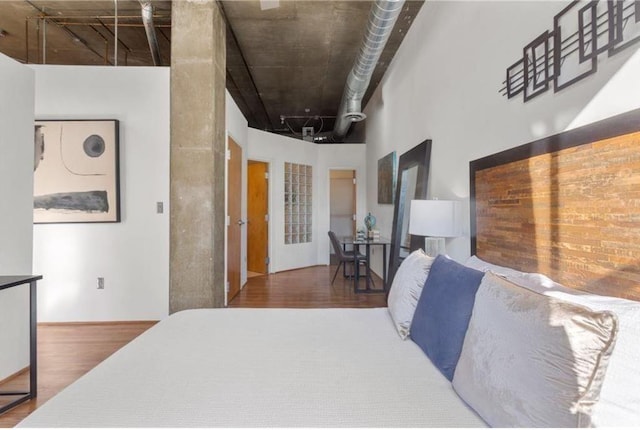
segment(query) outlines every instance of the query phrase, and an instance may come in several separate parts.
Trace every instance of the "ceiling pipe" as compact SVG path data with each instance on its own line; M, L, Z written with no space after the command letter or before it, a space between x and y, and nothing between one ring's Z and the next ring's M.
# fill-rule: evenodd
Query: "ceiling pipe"
M159 46L153 21L153 17L154 9L152 3L149 1L139 0L142 8L142 19L147 37L153 61L154 65L157 66L161 65L160 52Z
M364 120L366 116L361 110L361 103L375 68L404 4L404 0L376 0L370 11L366 32L358 55L350 72L346 82L333 131L332 141L340 141L346 135L352 123Z

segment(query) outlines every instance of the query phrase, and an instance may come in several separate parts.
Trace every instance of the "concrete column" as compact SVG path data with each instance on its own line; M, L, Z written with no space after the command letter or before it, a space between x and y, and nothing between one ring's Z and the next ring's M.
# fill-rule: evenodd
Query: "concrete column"
M225 249L225 166L226 162L225 125L226 29L219 7L214 0L183 0L172 2L171 109L170 233L170 314L185 309L216 307L224 307Z

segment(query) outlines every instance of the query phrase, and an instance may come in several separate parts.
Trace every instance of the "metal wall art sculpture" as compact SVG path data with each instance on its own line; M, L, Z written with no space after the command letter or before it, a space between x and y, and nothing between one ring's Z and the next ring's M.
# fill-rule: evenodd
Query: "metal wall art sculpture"
M552 31L546 30L523 48L523 57L506 69L506 79L500 93L510 98L522 93L525 102L547 91L553 81L554 93L564 89L597 71L598 56L606 52L609 57L640 41L640 1L622 0L577 0L570 4L554 17L554 25Z

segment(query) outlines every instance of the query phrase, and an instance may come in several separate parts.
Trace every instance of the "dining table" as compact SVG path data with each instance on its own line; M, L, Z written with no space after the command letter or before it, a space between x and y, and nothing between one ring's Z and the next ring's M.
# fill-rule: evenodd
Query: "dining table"
M355 266L355 284L354 291L357 293L378 293L387 291L387 247L391 243L390 239L384 237L370 238L365 238L354 236L345 236L341 238L342 247L346 251L347 246L352 246L355 251L356 261L354 262ZM371 276L370 259L372 251L371 246L378 246L382 248L383 258L383 265L382 288L371 288ZM359 254L364 255L366 264L365 288L360 288L359 283ZM360 253L361 247L364 247L364 253Z

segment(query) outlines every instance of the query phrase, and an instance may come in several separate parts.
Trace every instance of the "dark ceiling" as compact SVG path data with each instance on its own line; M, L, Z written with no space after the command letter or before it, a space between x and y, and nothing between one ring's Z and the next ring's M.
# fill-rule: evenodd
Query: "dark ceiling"
M227 23L227 88L252 127L264 130L300 137L302 126L314 127L314 132L331 131L347 77L360 46L372 1L246 0L219 0ZM118 66L153 66L146 34L141 19L141 4L138 0L55 1L25 0L21 1L0 1L0 52L24 63L36 63L78 65L114 65L115 5L118 9ZM381 78L424 1L407 1L375 70L363 102L363 108ZM171 1L151 1L154 7L154 24L160 49L161 65L170 65L171 31Z

